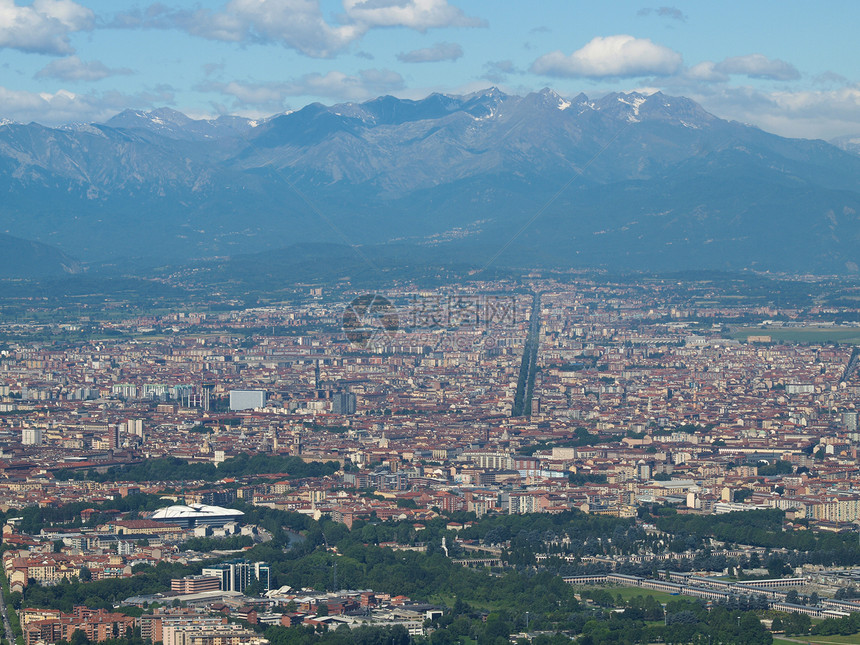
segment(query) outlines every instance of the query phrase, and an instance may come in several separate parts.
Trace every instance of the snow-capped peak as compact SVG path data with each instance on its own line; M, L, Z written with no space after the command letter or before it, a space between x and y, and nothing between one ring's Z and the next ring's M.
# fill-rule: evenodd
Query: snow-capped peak
M549 88L544 88L537 93L537 95L546 107L553 106L562 111L567 109L572 105L571 101L565 99L555 91Z
M642 104L646 102L647 98L639 95L633 95L631 100L626 100L628 95L622 95L617 98L618 101L624 104L631 106L633 109L633 113L628 116L628 122L639 122L638 115L639 117L639 109Z

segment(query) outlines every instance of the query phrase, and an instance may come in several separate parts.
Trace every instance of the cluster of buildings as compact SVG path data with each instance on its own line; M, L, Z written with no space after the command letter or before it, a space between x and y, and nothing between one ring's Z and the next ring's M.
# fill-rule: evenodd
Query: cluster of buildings
M260 483L235 493L259 503L351 521L360 516L411 518L433 509L520 513L575 508L624 514L643 501L678 501L692 509L712 513L738 501L780 507L817 522L845 522L860 516L852 473L860 437L855 401L860 390L852 348L831 343L777 344L767 332L852 313L846 310L796 309L736 305L713 289L707 292L654 280L633 286L580 280L573 286L535 278L531 288L541 294L536 309L531 296L502 281L433 292L392 291L397 324L370 325L357 336L343 314L350 304L323 302L213 314L177 314L101 324L120 338L59 348L48 345L10 345L0 362L0 428L0 504L15 507L85 498L99 503L116 494L116 488L53 480L56 471L84 473L161 456L218 464L241 452L278 454L350 464L338 477L312 482ZM539 316L537 363L526 416L512 417L530 321ZM760 325L735 334L732 320L752 320ZM390 499L381 501L352 492L370 488ZM790 463L792 471L766 475L778 461ZM238 334L250 328L264 330L241 342ZM160 482L147 482L146 490L158 490Z
M141 635L155 642L161 640L166 644L169 638L168 629L217 628L228 623L228 618L253 624L292 627L303 625L315 628L337 629L341 624L353 629L363 626L401 626L412 635L423 635L425 631L424 621L441 615L443 607L414 602L408 596L396 596L371 590L341 590L334 592L319 592L312 589L296 589L282 587L252 598L235 592L201 592L176 595L160 594L130 598L125 601L129 605L160 603L167 604L140 617ZM186 607L179 608L170 606L170 601L180 599ZM178 587L183 579L176 579L173 586Z
M100 507L136 491L170 496L174 504L151 517L128 519L119 513L96 529L32 537L4 528L4 539L19 548L4 554L4 569L16 589L33 579L45 584L86 571L95 578L125 577L136 562L179 556L176 545L189 536L225 536L245 530L227 508L236 500L328 518L352 526L357 520L407 520L417 529L442 512L549 513L573 510L633 518L642 504L671 503L692 514L763 508L782 508L792 522L850 531L860 516L858 356L852 346L822 341L829 329L845 332L859 312L850 306L805 308L746 305L712 285L646 279L635 285L583 278L565 283L535 275L526 286L501 280L433 290L391 289L384 312L364 311L378 300L347 292L340 299L213 313L178 313L89 323L112 339L63 343L11 341L0 352L0 509L9 510L84 501ZM257 473L211 481L98 482L89 475L163 456L218 465L242 453L336 462L340 470L324 477L299 477L290 473ZM176 593L189 594L243 591L253 580L270 587L266 565L236 561L177 584ZM773 342L788 333L802 334L813 326L817 331L803 343ZM525 353L537 346L533 368L521 370ZM58 553L45 544L62 539Z
M3 569L12 591L23 591L31 581L44 585L56 584L63 579L96 580L123 578L133 576L133 566L140 564L156 564L160 561L171 562L188 562L189 555L180 550L181 545L190 538L212 534L211 526L221 527L217 531L256 536L256 526L240 526L242 511L198 504L193 506L168 506L153 513L147 519L121 519L124 514L119 511L100 513L115 517L95 527L61 528L45 528L37 535L29 535L19 531L20 518L10 518L3 528L2 539L7 548L2 555ZM268 567L260 563L241 568L242 575L237 574L226 579L222 587L217 579L215 589L243 591L252 578L269 587Z
M76 606L71 614L65 614L57 610L24 608L20 615L25 645L40 645L64 640L70 643L76 631L80 631L92 642L99 642L133 635L135 627L140 626L142 637L166 645L267 645L269 641L250 629L228 622L226 616L186 613L172 615L159 613L144 616L139 619L119 613L113 613L102 610L92 610L82 606Z
M135 618L123 614L91 609L83 606L76 606L71 614L64 614L58 610L25 608L20 613L25 645L38 645L42 643L54 643L60 640L70 642L76 631L83 632L93 643L132 635L136 622Z

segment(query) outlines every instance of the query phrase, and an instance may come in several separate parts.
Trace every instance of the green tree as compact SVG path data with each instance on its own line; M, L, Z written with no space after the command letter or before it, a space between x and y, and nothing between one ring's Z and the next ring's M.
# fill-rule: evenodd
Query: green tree
M84 631L77 628L72 634L70 641L70 645L89 645L91 641Z

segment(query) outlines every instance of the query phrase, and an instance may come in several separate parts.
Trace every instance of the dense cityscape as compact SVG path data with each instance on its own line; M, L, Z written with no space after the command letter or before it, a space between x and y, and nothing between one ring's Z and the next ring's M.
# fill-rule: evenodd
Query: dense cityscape
M860 645L860 58L854 54L860 3L764 2L483 2L467 0L0 0L0 645Z
M819 284L784 280L805 304L762 304L713 279L613 281L602 276L553 278L536 273L527 279L473 282L433 289L403 285L379 294L311 286L296 302L219 311L187 310L121 317L77 314L77 320L42 322L36 308L7 327L0 365L4 590L9 619L6 638L28 644L132 639L178 643L396 642L530 641L687 642L719 626L709 623L724 611L753 642L770 642L771 633L855 633L860 513L857 349L839 340L858 335L857 308L810 299ZM539 583L546 594L525 591Z

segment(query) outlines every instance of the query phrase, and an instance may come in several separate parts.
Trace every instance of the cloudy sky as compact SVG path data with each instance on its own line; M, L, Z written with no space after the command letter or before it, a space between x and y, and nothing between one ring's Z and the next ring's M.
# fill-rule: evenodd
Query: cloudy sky
M0 0L0 118L51 125L73 121L101 121L126 108L145 109L168 106L195 117L237 114L259 117L296 109L315 101L331 103L365 100L383 94L417 99L435 91L458 95L494 85L516 95L549 87L569 97L582 91L595 98L609 91L654 90L691 97L720 117L740 120L786 136L825 138L860 133L860 50L857 41L860 5L856 0L723 2L690 2L671 6L628 1L540 0L528 3L515 0L244 0L129 2L123 0Z

